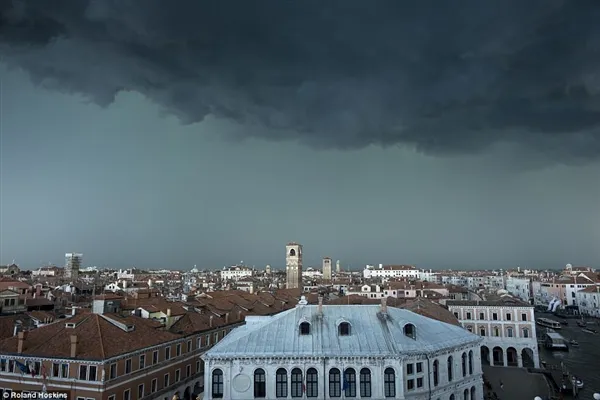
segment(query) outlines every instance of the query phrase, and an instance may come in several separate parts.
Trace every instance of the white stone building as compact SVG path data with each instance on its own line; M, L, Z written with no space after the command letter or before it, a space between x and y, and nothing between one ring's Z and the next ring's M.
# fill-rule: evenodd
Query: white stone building
M493 301L448 301L447 305L449 309L459 320L465 329L484 338L481 347L481 358L483 363L502 366L531 367L539 368L539 355L533 306L512 297L504 297Z
M233 266L229 267L224 267L220 272L220 278L224 281L234 280L235 281L244 278L253 276L254 272L252 269L246 266Z
M379 264L379 268L369 265L367 265L363 271L363 276L365 279L382 278L391 278L414 279L419 279L419 270L413 266L405 265L387 265Z
M511 295L520 299L528 303L532 297L532 288L530 278L510 277L506 278L506 289Z
M588 286L587 288L580 290L576 293L576 298L580 313L584 315L600 318L600 284L592 286Z
M431 319L404 309L388 308L384 300L381 305L308 305L302 299L296 308L269 317L246 317L246 325L237 328L201 357L205 360L205 399L306 398L322 399L341 398L355 398L454 399L483 400L483 388L480 349L481 338L457 326Z

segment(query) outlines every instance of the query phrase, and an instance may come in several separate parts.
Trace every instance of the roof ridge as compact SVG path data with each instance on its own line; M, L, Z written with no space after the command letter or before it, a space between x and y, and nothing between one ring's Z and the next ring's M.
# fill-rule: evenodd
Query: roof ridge
M98 331L100 346L101 353L102 357L102 359L106 359L102 333L100 325L100 320L99 315L96 314L96 324Z

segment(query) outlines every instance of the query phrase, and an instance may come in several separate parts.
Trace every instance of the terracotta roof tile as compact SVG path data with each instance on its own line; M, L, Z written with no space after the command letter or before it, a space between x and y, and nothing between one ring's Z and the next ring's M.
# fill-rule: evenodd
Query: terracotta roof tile
M134 330L127 332L99 315L82 312L81 314L69 319L61 320L55 323L28 332L24 344L23 355L42 356L70 358L71 350L70 335L77 335L78 339L77 350L77 359L99 360L127 353L176 339L181 336L168 331L162 330L157 322L132 316L126 317L120 317L116 315L107 315L107 317L127 325L134 325ZM14 336L0 341L0 352L9 353L17 353L18 338ZM66 323L75 323L75 328L67 328Z

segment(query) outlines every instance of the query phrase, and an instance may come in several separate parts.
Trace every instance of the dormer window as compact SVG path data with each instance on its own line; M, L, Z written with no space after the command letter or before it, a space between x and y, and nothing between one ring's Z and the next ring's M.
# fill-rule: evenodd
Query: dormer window
M303 335L309 335L310 333L310 323L306 321L305 321L300 324L300 334Z
M405 336L407 336L413 339L416 339L416 329L414 325L410 323L409 323L405 325L403 329Z
M341 322L338 326L338 331L340 336L346 336L350 335L350 324L347 322Z

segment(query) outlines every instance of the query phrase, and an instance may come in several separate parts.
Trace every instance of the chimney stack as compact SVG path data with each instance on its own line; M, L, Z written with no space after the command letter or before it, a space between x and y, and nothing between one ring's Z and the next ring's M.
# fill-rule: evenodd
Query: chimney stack
M241 320L242 318L242 311L240 310L238 310L238 319Z
M225 315L225 324L229 324L229 317L230 313L228 311Z
M22 331L20 331L17 333L18 337L18 347L17 351L19 355L20 354L23 352L24 348L24 342L26 338L26 333Z
M381 300L381 313L383 314L387 314L387 297L383 297Z
M212 328L213 326L213 318L215 318L211 315L209 318L209 327Z
M74 306L72 306L72 316L75 316L76 314L76 307Z
M36 287L36 293L37 297L40 297L42 292L42 286L41 284L37 284Z
M166 311L166 313L167 317L169 317L170 319L171 315L171 310L169 307Z
M318 315L323 315L323 296L321 295L319 295L318 300Z
M71 335L70 338L71 345L71 349L70 354L71 358L76 358L77 351L77 347L78 339L77 335Z

